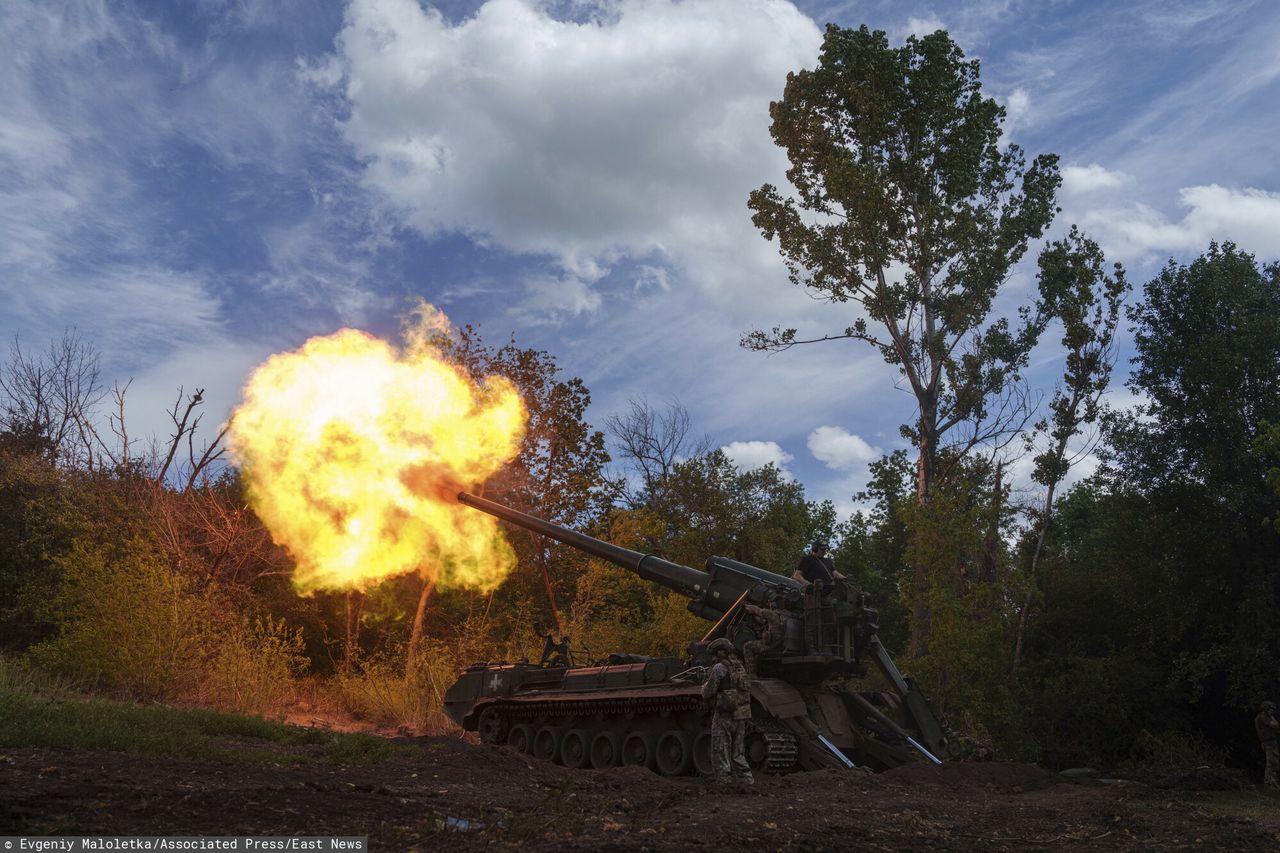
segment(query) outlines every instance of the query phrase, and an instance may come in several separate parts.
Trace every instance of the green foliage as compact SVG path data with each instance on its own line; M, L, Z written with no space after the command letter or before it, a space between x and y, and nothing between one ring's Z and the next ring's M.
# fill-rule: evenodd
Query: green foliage
M1038 258L1041 315L1057 319L1062 329L1061 342L1066 354L1062 381L1049 403L1049 414L1025 439L1028 452L1034 452L1041 433L1047 434L1047 443L1033 457L1032 479L1045 488L1042 503L1028 512L1033 524L1024 537L1023 581L1026 588L1021 597L1015 634L1012 668L1015 674L1022 661L1027 627L1041 601L1038 576L1058 488L1072 466L1086 454L1082 451L1070 452L1069 442L1100 418L1103 409L1102 398L1107 389L1116 357L1116 334L1122 300L1130 287L1119 264L1108 274L1101 249L1073 226L1067 238L1047 245Z
M899 450L871 465L868 486L856 498L870 506L868 510L858 512L837 528L832 556L836 569L846 576L855 579L864 590L871 594L873 605L879 610L880 638L893 654L905 650L907 645L907 623L906 590L911 578L912 568L906 559L909 531L905 517L915 503L914 469L905 452Z
M1130 287L1118 263L1108 275L1102 250L1073 226L1067 238L1048 244L1038 258L1041 313L1060 322L1066 359L1062 385L1056 389L1049 405L1050 423L1041 427L1048 432L1051 444L1034 458L1033 480L1050 488L1048 501L1052 501L1053 488L1064 478L1070 466L1066 445L1085 426L1095 423L1101 414L1101 397L1109 383L1115 357L1115 339L1121 304Z
M1141 731L1207 733L1242 759L1257 747L1249 721L1261 696L1276 695L1280 642L1275 625L1275 604L1280 586L1280 539L1268 520L1280 510L1276 492L1267 486L1267 424L1280 416L1280 276L1275 265L1260 269L1250 256L1229 245L1215 246L1187 266L1171 263L1144 287L1142 301L1130 310L1138 352L1130 388L1145 401L1137 412L1110 418L1105 469L1089 484L1072 490L1057 505L1042 564L1043 613L1029 634L1028 687L1037 697L1039 735L1051 761L1108 764L1127 758Z
M0 452L0 622L0 641L5 649L20 650L45 637L54 629L41 605L51 594L58 579L49 562L50 556L66 551L74 528L74 506L63 484L63 478L51 464L37 456Z
M609 653L620 652L657 656L684 656L688 644L706 632L707 623L689 613L686 607L688 600L645 581L634 574L607 563L593 561L579 579L569 623L570 634L591 659L604 659Z
M396 729L405 727L414 731L436 733L447 730L451 725L444 716L437 695L429 695L421 690L417 680L405 678L403 656L385 655L363 661L357 667L335 674L332 684L342 708L359 720L367 721L381 728ZM427 651L419 656L420 669L429 668L432 663L442 662L454 679L457 673L456 661L448 659L442 660Z
M1280 371L1275 370L1280 354L1280 264L1259 269L1252 256L1229 244L1211 245L1207 253L1186 266L1170 263L1144 289L1144 300L1130 310L1138 356L1130 386L1149 400L1139 415L1115 423L1116 460L1125 466L1116 475L1127 481L1152 485L1201 484L1237 509L1252 510L1265 463L1250 450L1265 422L1280 422Z
M69 553L56 561L64 580L50 603L62 626L58 635L32 649L40 664L92 686L146 700L173 699L195 689L208 644L213 601L190 580L172 569L145 540L132 539L107 543L78 540Z
M205 703L217 708L242 714L281 715L294 698L297 678L307 667L301 630L289 627L284 621L266 617L252 618L238 614L231 618L219 633L211 655L203 668L203 675L197 687Z
M1264 459L1267 466L1265 476L1267 485L1276 496L1280 498L1280 424L1264 422L1260 423L1261 433L1255 443L1254 450ZM1269 524L1280 533L1280 513L1264 522Z
M60 618L48 605L62 581L62 559L69 554L77 540L109 541L144 535L140 507L130 501L128 488L116 480L58 468L42 456L0 452L0 648L19 652L55 634Z
M1160 719L1151 697L1163 695L1161 667L1155 660L1139 655L1118 653L1114 650L1106 656L1093 656L1067 652L1039 661L1037 670L1029 675L1036 685L1033 703L1025 709L1026 723L1043 748L1042 760L1051 767L1089 766L1110 768L1134 757L1133 749L1137 730L1144 724L1164 726L1172 721Z
M994 492L990 469L970 464L960 477L952 478L927 504L914 503L902 508L902 517L910 532L905 558L914 566L924 566L928 582L922 589L912 584L903 586L908 606L925 605L930 617L928 653L912 657L909 668L943 718L958 722L967 718L996 739L996 745L1006 750L1022 741L1019 703L1008 676L1014 618L1009 574L1001 569L1007 562L1000 537L991 537L994 503L997 528L1005 512L1003 494Z
M662 522L661 533L647 541L651 549L671 560L698 567L711 555L725 556L789 575L808 541L816 534L829 532L833 522L831 507L805 501L803 486L796 481L785 479L774 465L746 471L738 469L724 453L718 450L675 463L669 476L662 482L660 498L650 509Z
M1144 300L1131 311L1139 357L1130 386L1149 400L1137 415L1117 420L1107 478L1115 490L1136 490L1145 498L1146 524L1160 527L1167 566L1153 592L1186 594L1195 603L1171 602L1168 607L1180 612L1184 642L1170 651L1177 662L1175 676L1196 699L1206 691L1242 709L1276 688L1276 664L1280 656L1273 614L1280 573L1275 557L1280 539L1263 523L1280 509L1275 491L1267 487L1267 459L1257 448L1266 424L1280 418L1280 266L1258 267L1252 257L1229 244L1215 245L1188 266L1169 265L1144 288Z
M32 666L27 658L19 658L0 656L0 693L19 693L42 697L48 699L62 699L80 696L80 688L73 679Z

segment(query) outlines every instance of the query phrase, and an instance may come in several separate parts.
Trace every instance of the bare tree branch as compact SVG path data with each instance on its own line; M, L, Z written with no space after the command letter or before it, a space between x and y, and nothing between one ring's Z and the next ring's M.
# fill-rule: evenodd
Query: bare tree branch
M187 405L181 416L178 415L183 396L183 389L179 388L177 398L169 414L176 430L170 440L166 457L154 479L155 484L159 487L163 484L179 447L188 433L193 433L198 426L200 417L196 417L194 422L190 422L193 410L203 402L203 389L197 389L195 394L187 398Z

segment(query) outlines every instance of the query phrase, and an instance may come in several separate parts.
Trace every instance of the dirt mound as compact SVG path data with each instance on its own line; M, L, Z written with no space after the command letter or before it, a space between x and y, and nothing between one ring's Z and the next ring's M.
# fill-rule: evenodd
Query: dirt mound
M303 751L272 753L272 764L209 764L102 753L20 749L0 754L0 823L15 834L226 835L369 835L371 850L643 850L660 853L693 849L916 850L981 850L985 853L1030 849L1133 850L1230 849L1235 853L1275 849L1277 827L1206 811L1179 795L1138 786L1122 788L1056 784L1056 774L1028 765L992 763L910 767L879 775L833 770L760 778L750 791L723 791L698 778L667 779L637 768L574 772L502 749L448 738L413 738L411 752L373 764L342 766L322 763Z
M938 766L921 763L906 765L883 774L885 779L904 784L915 785L978 788L989 788L1012 793L1044 789L1063 781L1059 775L1036 765L998 762L975 762L971 763L947 763Z

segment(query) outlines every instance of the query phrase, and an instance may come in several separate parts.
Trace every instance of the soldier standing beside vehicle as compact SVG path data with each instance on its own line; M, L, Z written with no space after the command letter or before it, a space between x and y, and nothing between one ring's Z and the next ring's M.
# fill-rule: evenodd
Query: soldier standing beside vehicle
M735 771L741 783L752 785L754 781L745 753L746 722L751 716L751 710L748 677L733 645L728 639L722 637L713 641L707 649L715 659L703 688L702 697L714 710L711 732L711 750L717 784L727 784Z
M1265 756L1264 784L1274 787L1278 786L1278 774L1280 767L1280 723L1275 716L1275 703L1269 700L1261 703L1260 710L1255 719L1255 729Z

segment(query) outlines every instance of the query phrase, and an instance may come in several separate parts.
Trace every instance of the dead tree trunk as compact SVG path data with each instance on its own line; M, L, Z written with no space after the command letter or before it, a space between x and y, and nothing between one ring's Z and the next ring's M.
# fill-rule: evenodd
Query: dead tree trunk
M358 590L347 591L346 598L346 613L343 664L344 669L349 671L358 656L362 615L365 599L364 594Z
M406 655L406 665L405 676L406 680L412 680L416 671L417 658L422 637L426 605L436 583L435 577L424 578L423 585L417 606Z

